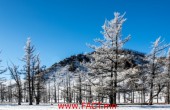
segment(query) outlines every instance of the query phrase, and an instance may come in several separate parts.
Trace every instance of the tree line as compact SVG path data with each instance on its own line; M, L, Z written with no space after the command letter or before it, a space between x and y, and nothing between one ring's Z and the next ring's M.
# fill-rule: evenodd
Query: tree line
M106 20L103 26L103 39L97 39L94 41L100 44L98 45L90 45L88 46L94 50L94 52L90 54L86 54L90 60L88 62L75 60L72 64L64 66L59 66L52 71L48 71L45 67L41 65L39 54L35 54L35 47L31 43L30 37L28 38L24 49L25 53L24 57L20 60L24 62L24 65L21 70L20 67L11 62L6 69L0 69L0 73L2 74L9 70L12 82L6 81L6 83L4 78L0 78L0 100L5 103L8 102L18 102L18 106L19 104L27 102L31 105L34 103L38 104L43 103L77 103L82 104L82 101L91 103L95 101L104 103L117 104L147 104L151 105L155 103L166 103L170 104L170 49L168 50L170 44L165 44L162 40L161 42L161 37L157 38L155 42L152 43L152 49L150 53L142 56L136 56L136 55L126 51L124 51L124 44L129 41L131 37L130 35L123 39L122 38L122 28L125 21L124 14L122 15L116 12L114 15L114 19L110 20ZM140 57L141 61L140 59L135 57Z

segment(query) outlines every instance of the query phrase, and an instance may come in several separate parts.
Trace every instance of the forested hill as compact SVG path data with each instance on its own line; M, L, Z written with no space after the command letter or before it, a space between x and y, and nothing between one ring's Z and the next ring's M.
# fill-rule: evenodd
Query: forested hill
M93 53L83 54L73 55L67 58L65 58L65 59L54 64L50 67L46 69L46 74L52 74L58 70L59 69L63 68L67 66L69 66L68 72L69 71L74 72L78 67L79 69L79 63L83 63L81 62L85 63L90 62L90 57L88 56L94 53L92 52ZM130 60L129 58L129 61L124 62L126 63L126 67L125 68L135 67L137 65L147 63L144 61L145 53L140 52L132 50L126 49L125 49L120 52L124 55L130 54L132 56Z

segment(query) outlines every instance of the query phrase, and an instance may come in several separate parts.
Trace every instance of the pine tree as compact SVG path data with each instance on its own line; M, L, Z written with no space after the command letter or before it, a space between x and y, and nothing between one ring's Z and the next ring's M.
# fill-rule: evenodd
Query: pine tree
M164 87L164 85L161 85L160 80L162 79L160 79L162 76L161 72L162 73L163 71L161 70L164 70L160 68L164 67L160 64L162 63L161 59L162 51L166 49L166 48L170 46L170 44L163 44L163 42L159 40L162 38L160 36L152 45L153 48L150 55L147 58L149 63L148 64L148 80L150 93L149 100L149 105L152 105L153 103L153 98L159 94ZM158 87L158 91L156 95L154 95L154 90L155 82Z
M124 20L124 15L120 15L119 13L114 13L115 18L111 20L110 21L106 20L103 26L104 33L103 31L104 39L102 40L98 39L95 41L101 44L101 46L91 46L91 48L93 48L95 52L92 55L93 59L92 62L89 67L91 68L92 73L98 74L101 77L105 78L105 85L104 89L108 91L109 100L110 104L116 104L117 102L116 103L118 80L118 72L120 72L123 63L122 62L126 59L126 55L122 55L122 53L121 51L123 46L130 38L130 36L129 36L123 40L121 38L122 34L121 36L122 27L123 23L127 20L125 18Z
M32 88L33 90L32 85L32 64L31 64L35 56L34 57L34 53L35 49L33 45L32 47L31 40L32 39L28 38L24 49L25 49L25 55L23 59L22 59L25 63L24 67L25 69L25 74L26 80L28 84L28 88L29 98L29 105L32 105L33 103L33 93Z

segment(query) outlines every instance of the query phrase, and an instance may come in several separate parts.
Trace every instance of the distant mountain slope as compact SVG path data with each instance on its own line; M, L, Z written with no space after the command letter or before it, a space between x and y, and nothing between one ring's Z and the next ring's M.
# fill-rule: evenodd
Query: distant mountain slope
M46 72L47 77L50 76L59 69L64 68L66 66L70 67L69 68L69 71L73 72L77 69L76 68L80 67L78 65L78 63L84 62L82 63L90 62L90 58L89 55L94 53L92 52L93 53L83 54L73 55L73 56L66 58L63 60L59 62L54 64L50 67L46 69L45 74ZM126 63L125 65L126 67L124 68L129 68L134 67L138 65L146 63L143 59L144 59L145 55L146 54L137 51L126 49L125 49L121 51L122 53L126 55L127 54L129 54L133 57L130 60L125 62Z

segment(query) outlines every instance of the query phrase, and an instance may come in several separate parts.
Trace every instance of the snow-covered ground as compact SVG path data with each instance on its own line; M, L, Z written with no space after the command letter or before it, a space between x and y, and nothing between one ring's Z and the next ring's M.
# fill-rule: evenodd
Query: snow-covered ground
M40 106L32 105L34 106L24 105L19 106L17 105L10 105L0 104L0 110L57 110L59 109L57 105L38 105ZM118 106L115 110L170 110L170 105L156 105L150 106L144 105L140 106L142 105L122 105ZM85 108L82 110L86 110ZM60 110L65 110L63 109L62 109ZM105 109L103 110L108 110L106 109ZM102 110L101 108L100 110Z

